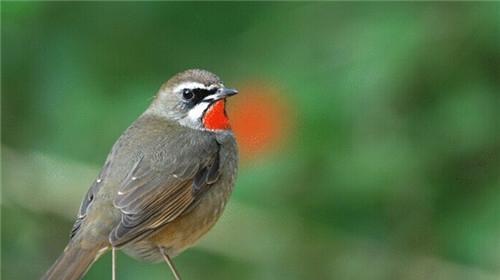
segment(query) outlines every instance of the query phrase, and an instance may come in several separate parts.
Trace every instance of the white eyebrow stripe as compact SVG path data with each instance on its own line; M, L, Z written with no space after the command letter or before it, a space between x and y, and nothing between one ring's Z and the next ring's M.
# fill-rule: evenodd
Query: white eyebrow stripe
M174 92L180 92L181 90L186 88L191 89L199 88L204 89L208 89L206 86L200 83L196 82L185 82L180 84L174 88Z
M220 87L216 84L213 84L208 87L201 83L195 82L185 82L180 84L174 88L174 92L179 92L183 89L187 88L192 89L200 89L211 90L215 88ZM222 83L220 86L223 87Z

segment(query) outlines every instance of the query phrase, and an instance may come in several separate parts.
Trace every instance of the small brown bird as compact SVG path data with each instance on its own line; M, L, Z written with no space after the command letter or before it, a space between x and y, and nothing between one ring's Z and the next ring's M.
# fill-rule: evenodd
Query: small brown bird
M115 249L122 249L125 253L138 259L154 262L164 260L170 267L176 279L180 279L171 259L193 244L215 224L223 210L234 186L238 160L237 146L225 110L226 98L237 93L234 89L225 88L218 76L203 70L188 70L174 76L162 86L150 106L118 139L111 150L100 173L84 198L70 236L70 241L62 254L41 279L81 279L93 263L107 250L113 250L113 280L115 276Z

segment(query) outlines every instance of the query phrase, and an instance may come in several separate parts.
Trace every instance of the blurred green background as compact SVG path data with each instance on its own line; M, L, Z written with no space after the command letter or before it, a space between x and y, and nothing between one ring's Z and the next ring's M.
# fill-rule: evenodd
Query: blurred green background
M242 160L236 190L220 222L198 245L176 258L178 268L186 279L500 279L500 3L494 3L168 3L119 3L1 2L2 123L2 279L38 279L64 248L81 198L94 179L115 139L148 105L161 83L177 72L194 67L215 71L228 85L244 89L236 99L251 100L255 83L274 89L269 110L278 105L286 109L276 125L290 128L274 137L270 150L255 152L249 147ZM118 257L118 279L166 279L171 275L166 265L140 263L120 253ZM85 279L106 279L111 276L109 253L94 265Z

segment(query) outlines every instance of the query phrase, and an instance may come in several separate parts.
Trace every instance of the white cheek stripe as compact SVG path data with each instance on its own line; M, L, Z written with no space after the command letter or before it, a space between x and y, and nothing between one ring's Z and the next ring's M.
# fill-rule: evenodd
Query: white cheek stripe
M199 121L210 104L209 102L201 102L199 103L191 109L189 110L188 114L188 118L194 122L195 122Z

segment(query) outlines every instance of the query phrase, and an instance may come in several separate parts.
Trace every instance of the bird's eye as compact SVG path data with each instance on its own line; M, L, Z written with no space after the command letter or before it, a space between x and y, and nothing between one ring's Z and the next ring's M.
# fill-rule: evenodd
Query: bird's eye
M194 94L192 90L190 89L183 89L182 93L183 97L184 100L189 101L193 99L194 98Z

